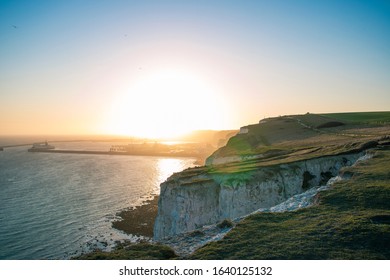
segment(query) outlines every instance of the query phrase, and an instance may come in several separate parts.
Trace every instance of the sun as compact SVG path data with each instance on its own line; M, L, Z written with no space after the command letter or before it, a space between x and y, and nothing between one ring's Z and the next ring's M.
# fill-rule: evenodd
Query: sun
M137 81L129 87L130 88L116 97L110 109L105 127L107 133L149 138L172 138L194 130L205 129L223 129L226 125L228 121L226 111L226 103L213 86L196 76L181 71L167 70L163 70L149 75Z

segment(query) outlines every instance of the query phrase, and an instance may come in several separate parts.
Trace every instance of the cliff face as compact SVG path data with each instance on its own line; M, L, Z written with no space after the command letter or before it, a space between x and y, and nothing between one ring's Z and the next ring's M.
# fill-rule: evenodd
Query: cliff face
M154 228L154 239L158 240L181 233L192 231L203 226L217 223L225 219L234 219L248 214L260 208L267 208L279 204L294 195L302 192L311 187L326 183L329 178L337 175L342 167L352 165L363 153L329 156L304 160L283 164L262 167L248 171L219 173L186 171L172 175L168 180L161 185L158 213Z

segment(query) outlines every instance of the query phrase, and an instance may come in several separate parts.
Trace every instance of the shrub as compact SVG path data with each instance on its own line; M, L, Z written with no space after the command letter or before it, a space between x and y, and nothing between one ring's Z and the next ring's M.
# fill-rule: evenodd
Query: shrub
M217 225L217 227L221 229L227 228L231 228L235 225L234 224L231 220L227 219L224 220Z

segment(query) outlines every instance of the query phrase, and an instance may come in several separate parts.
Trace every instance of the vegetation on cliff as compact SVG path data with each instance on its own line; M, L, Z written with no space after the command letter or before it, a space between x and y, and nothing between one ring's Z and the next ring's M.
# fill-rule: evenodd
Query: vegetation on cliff
M134 244L126 242L124 243L118 244L116 248L110 252L106 252L99 250L94 251L90 253L77 257L73 258L79 260L124 260L128 259L139 260L166 260L176 258L175 252L169 247L165 245L159 244L152 244L145 242L138 243Z
M213 153L206 161L210 172L218 173L237 172L252 170L264 166L274 165L319 157L355 152L366 148L364 144L390 134L390 112L382 112L380 113L348 113L340 114L343 118L342 121L331 116L339 114L322 115L312 114L285 116L263 119L257 124L247 126L246 131L231 138L226 145ZM367 117L367 122L361 121Z

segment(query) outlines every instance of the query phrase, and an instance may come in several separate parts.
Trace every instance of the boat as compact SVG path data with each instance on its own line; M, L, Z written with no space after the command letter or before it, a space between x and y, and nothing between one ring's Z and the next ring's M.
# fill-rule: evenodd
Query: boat
M42 151L47 150L54 149L56 148L52 145L49 145L47 141L44 142L34 143L32 147L29 149L28 150L29 152L38 151Z

